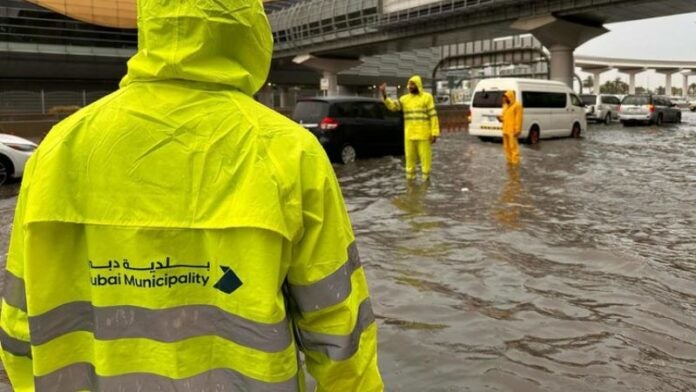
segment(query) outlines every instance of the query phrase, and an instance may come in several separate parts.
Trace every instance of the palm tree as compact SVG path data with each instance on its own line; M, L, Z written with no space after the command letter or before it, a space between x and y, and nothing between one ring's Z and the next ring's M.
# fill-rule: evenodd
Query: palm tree
M689 95L696 95L696 83L691 83L693 84L690 84L687 91Z

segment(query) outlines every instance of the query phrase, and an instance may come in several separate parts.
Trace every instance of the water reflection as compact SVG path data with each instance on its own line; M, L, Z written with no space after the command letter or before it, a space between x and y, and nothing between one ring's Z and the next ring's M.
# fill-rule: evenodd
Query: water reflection
M519 165L507 165L507 179L500 194L498 201L493 208L493 215L498 222L505 227L511 229L517 229L520 225L520 212L523 207L520 202L523 196L523 188L520 182Z
M405 194L400 195L392 199L392 204L402 211L406 213L406 217L411 217L425 214L424 204L428 188L430 187L430 181L419 182L416 180L408 180L406 184L406 190Z

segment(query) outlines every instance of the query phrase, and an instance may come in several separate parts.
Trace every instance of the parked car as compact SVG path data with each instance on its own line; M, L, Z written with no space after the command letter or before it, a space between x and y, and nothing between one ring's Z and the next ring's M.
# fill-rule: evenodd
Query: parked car
M404 148L403 116L401 112L390 112L381 100L361 97L316 97L302 99L298 101L291 117L315 135L333 162L349 163L358 158L385 155L402 155Z
M623 125L635 123L644 123L660 125L664 122L681 122L682 110L667 97L649 94L644 95L628 95L622 100L620 108L620 120Z
M672 96L668 98L672 101L670 102L674 103L679 109L684 109L688 108L688 103L686 99L686 98L678 96Z
M620 103L619 98L613 95L603 94L596 95L592 94L584 94L579 96L586 106L585 110L587 119L589 121L602 122L608 125L614 120L618 120L619 116L619 112L618 111Z
M531 144L537 144L541 138L568 137L579 138L581 133L587 129L587 123L583 102L569 87L560 82L536 79L494 78L482 80L478 83L474 91L470 106L471 110L471 122L469 126L469 134L477 136L483 140L498 138L502 138L502 124L497 120L502 111L502 96L506 90L514 90L523 107L523 120L522 131L519 137Z
M692 112L696 111L696 99L689 101L688 106L688 107Z
M0 186L11 178L18 178L22 176L26 162L38 146L30 141L13 135L5 134L0 134Z

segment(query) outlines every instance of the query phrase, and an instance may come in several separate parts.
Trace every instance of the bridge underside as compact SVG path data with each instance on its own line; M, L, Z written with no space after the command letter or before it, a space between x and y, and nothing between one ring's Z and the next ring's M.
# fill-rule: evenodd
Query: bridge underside
M611 23L696 12L696 0L666 0L657 2L644 0L535 0L515 3L504 6L473 7L469 10L439 15L434 5L432 11L420 9L412 16L406 13L393 20L386 16L370 24L343 31L335 31L309 37L289 35L289 41L276 44L275 59L291 58L298 54L309 53L322 56L356 58L362 56L396 52L506 36L521 33L511 25L521 19L549 15L572 22L597 27ZM276 13L279 17L284 11Z

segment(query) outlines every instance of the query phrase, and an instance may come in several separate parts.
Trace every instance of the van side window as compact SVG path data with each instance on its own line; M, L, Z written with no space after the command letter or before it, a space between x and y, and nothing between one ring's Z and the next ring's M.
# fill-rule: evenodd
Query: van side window
M567 93L542 92L524 91L522 94L522 105L526 108L565 108L567 104Z
M571 99L571 102L573 106L584 107L584 104L580 98L575 95L570 95Z

